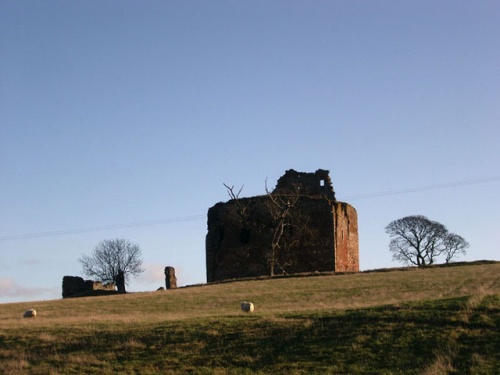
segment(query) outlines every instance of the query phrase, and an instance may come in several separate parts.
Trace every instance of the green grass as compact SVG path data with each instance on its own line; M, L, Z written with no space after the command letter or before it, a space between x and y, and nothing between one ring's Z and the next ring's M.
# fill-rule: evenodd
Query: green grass
M238 282L183 288L169 291L71 299L31 303L0 305L0 374L82 374L86 373L125 374L359 374L500 374L500 263L489 264L335 276L331 275ZM256 312L246 315L238 309L242 300L254 301ZM22 313L29 308L36 308L39 315L34 319L22 319Z

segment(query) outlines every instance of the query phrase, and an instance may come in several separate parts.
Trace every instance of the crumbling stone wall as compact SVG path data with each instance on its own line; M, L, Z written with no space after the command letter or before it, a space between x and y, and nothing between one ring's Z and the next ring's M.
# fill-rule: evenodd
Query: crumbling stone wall
M335 195L328 170L319 169L313 173L308 173L298 172L294 170L289 170L278 180L277 185L273 193L280 194L285 194L293 192L298 188L303 196L319 196L327 198L335 202Z
M313 173L306 173L289 170L279 180L272 194L281 197L289 197L293 194L299 194L294 203L295 214L287 219L285 238L277 256L274 274L285 273L289 274L320 271L355 272L359 271L357 211L349 204L336 201L328 170L318 170ZM218 203L208 210L208 232L206 238L206 265L208 282L237 278L270 275L269 255L275 228L269 211L272 204L270 197L266 195L257 197L233 199L225 203Z
M85 280L83 278L75 276L64 276L62 286L62 294L63 298L91 295L94 294L98 294L98 292L115 292L115 284L103 284L99 281Z

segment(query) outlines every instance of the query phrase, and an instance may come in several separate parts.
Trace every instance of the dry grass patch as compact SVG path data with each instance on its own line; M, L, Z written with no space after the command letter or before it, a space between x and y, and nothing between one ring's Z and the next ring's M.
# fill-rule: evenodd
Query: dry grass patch
M29 364L27 356L24 352L4 351L2 349L2 353L0 354L0 358L7 358L1 360L2 372L6 374L20 374L24 373L29 368Z
M5 304L0 311L0 362L9 369L7 373L139 373L144 374L207 373L263 374L268 373L381 373L429 374L452 370L458 373L487 373L499 365L500 285L500 264L333 276L323 276L238 282L177 289L159 293L142 293L19 304ZM252 315L240 311L240 301L252 301L257 309ZM39 313L36 319L22 319L22 313L29 308L36 308Z

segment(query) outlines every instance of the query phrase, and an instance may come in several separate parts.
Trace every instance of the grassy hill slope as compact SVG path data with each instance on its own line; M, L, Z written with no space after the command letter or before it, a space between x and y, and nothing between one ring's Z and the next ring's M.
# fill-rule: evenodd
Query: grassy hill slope
M0 373L15 374L149 373L246 374L300 374L304 373L333 374L500 374L500 263L465 266L308 277L285 278L207 285L167 291L0 305ZM254 302L256 310L253 314L245 314L239 310L239 303L245 300ZM29 308L37 308L38 316L34 319L22 319L22 313Z

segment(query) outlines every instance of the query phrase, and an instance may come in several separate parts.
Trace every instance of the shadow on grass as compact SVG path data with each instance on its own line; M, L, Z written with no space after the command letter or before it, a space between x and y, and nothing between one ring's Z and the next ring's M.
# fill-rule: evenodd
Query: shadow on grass
M500 300L497 295L483 297L476 306L471 306L469 297L465 297L403 304L356 310L285 314L278 316L264 317L257 314L188 320L181 323L169 321L153 324L132 324L118 323L114 326L83 328L71 332L61 329L49 333L33 331L31 335L12 337L0 337L0 343L14 351L30 347L29 364L41 372L51 369L64 369L68 372L90 373L94 372L187 373L336 373L392 373L421 374L437 354L452 345L458 355L450 359L457 374L468 374L474 368L477 373L487 373L499 363L500 341L498 332ZM467 310L467 319L463 318Z

